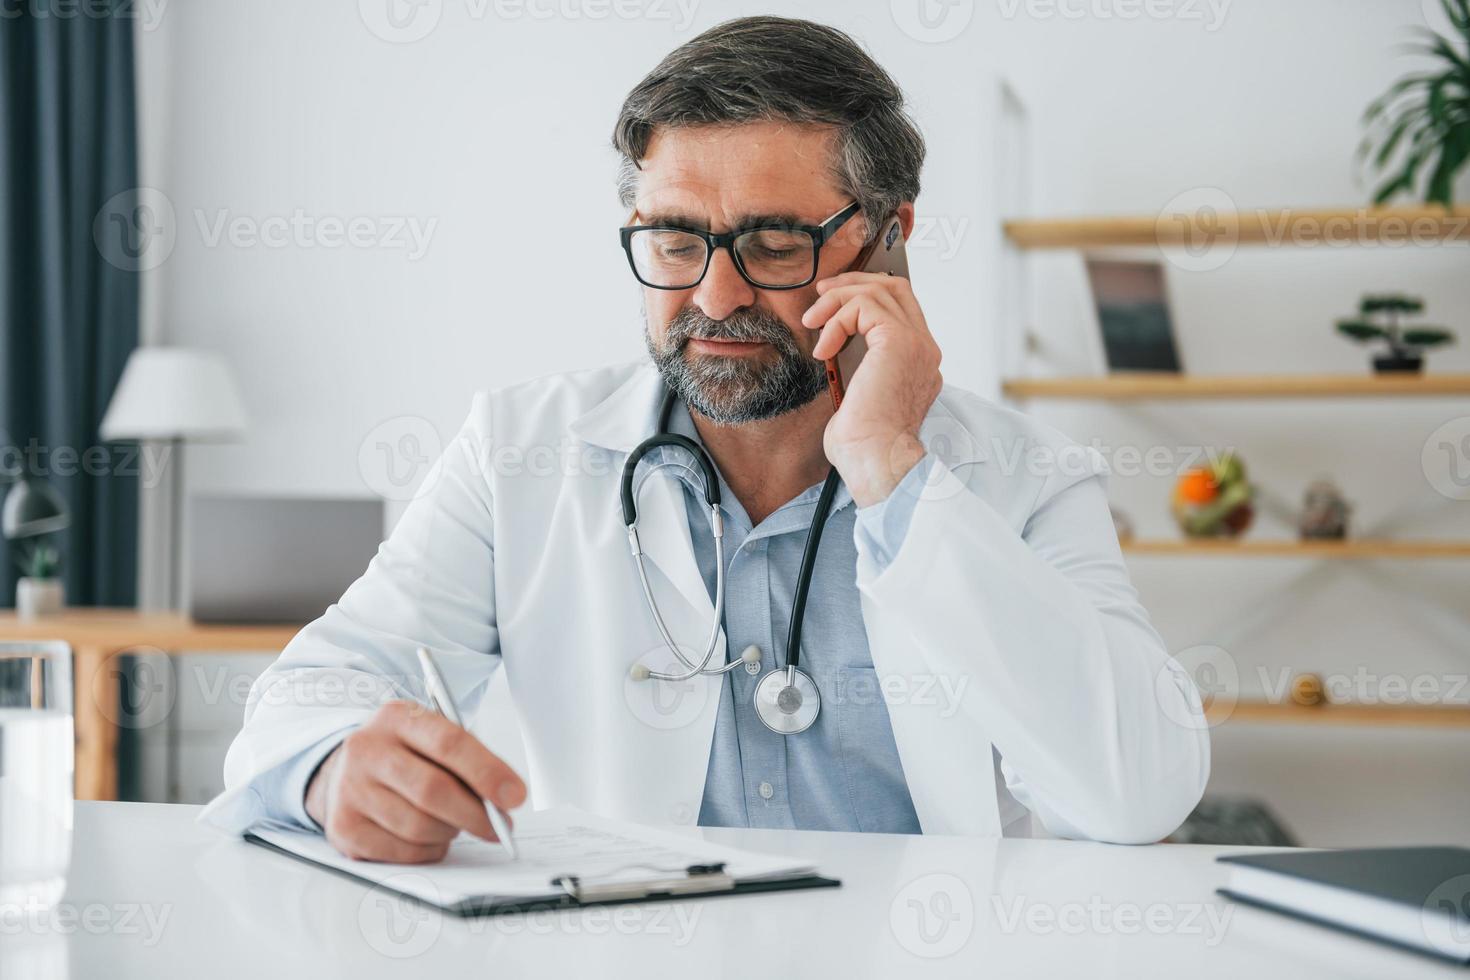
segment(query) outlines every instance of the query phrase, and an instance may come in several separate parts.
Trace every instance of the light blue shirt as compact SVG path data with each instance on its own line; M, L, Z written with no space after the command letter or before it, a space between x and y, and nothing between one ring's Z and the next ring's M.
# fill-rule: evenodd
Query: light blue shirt
M885 502L857 509L846 486L840 483L820 543L807 602L799 664L819 688L822 706L813 726L799 735L783 736L766 729L754 711L753 693L763 673L786 663L785 645L801 558L821 487L813 486L752 527L748 515L720 474L726 570L724 624L728 655L735 658L750 644L762 651L761 674L752 676L740 667L725 674L699 821L704 826L909 833L920 831L869 650L856 583L856 535L862 535L880 570L891 562L905 534L931 461L926 457ZM713 600L715 579L715 550L700 479L684 467L670 466L653 478L675 473L683 485L695 556ZM680 405L671 421L671 430L699 441L687 411ZM664 449L664 459L685 457L679 449Z
M725 675L699 821L700 825L904 833L920 832L869 650L856 585L856 538L860 535L880 571L896 556L935 458L927 455L884 502L858 509L845 485L840 484L822 537L808 597L799 664L820 689L821 709L813 726L797 736L781 736L767 729L754 714L753 689L765 672L785 663L785 643L801 556L821 485L813 486L752 527L745 511L720 474L726 571L725 634L731 657L753 644L762 651L762 673L753 677L740 667ZM257 778L253 787L264 820L291 827L321 830L305 811L304 794L311 775L342 737L336 734ZM713 600L715 576L714 547L699 477L684 467L670 465L652 478L678 478L683 486L696 559ZM671 421L671 430L699 441L687 410L680 404ZM648 455L648 464L685 455L667 448Z

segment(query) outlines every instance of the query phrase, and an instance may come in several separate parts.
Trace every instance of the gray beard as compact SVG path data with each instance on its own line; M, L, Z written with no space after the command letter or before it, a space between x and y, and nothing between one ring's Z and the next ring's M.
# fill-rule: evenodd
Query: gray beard
M655 342L645 322L645 344L666 385L690 408L717 425L734 426L771 419L804 406L820 395L826 386L825 365L798 349L790 329L776 316L754 309L741 310L718 322L693 307L686 307L670 323L661 342ZM686 343L692 338L769 343L778 357L775 364L740 357L690 354Z

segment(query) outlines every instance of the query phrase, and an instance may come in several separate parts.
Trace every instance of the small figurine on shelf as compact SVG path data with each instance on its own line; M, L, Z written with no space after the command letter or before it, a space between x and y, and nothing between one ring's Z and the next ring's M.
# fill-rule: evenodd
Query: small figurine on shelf
M1349 515L1351 507L1337 487L1330 481L1323 479L1312 482L1306 490L1303 509L1299 522L1300 535L1305 540L1344 540L1347 536Z
M1194 538L1235 537L1247 530L1253 518L1254 489L1247 480L1244 464L1235 452L1226 452L1207 466L1189 470L1180 476L1173 493L1172 508L1176 521L1187 536Z
M1401 317L1420 315L1425 306L1421 299L1400 294L1382 294L1362 297L1358 318L1338 320L1337 331L1359 342L1382 341L1388 346L1386 352L1374 357L1373 364L1376 372L1418 372L1423 369L1423 349L1455 342L1454 334L1442 328L1425 326L1409 329L1401 328Z
M1320 676L1312 673L1304 673L1296 676L1292 681L1290 697L1293 703L1305 707L1313 707L1322 705L1327 703L1324 684Z

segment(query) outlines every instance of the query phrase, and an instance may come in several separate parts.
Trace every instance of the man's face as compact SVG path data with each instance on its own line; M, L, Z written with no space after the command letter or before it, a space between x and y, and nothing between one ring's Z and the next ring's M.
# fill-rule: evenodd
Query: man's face
M737 425L780 415L811 402L825 387L824 367L810 355L820 334L801 326L801 316L818 298L815 285L780 291L755 288L740 275L727 249L713 254L707 274L699 286L677 291L645 288L646 345L668 384L695 410L718 424ZM639 178L635 223L669 225L725 233L783 216L814 227L852 203L831 177L831 129L759 122L739 126L660 129L652 139ZM817 280L846 271L862 248L867 216L859 211L821 249Z

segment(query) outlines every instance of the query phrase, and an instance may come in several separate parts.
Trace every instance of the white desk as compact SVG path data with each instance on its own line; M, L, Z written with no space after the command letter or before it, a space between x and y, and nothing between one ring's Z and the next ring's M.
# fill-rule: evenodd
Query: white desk
M72 917L70 935L30 934L7 921L0 936L0 977L17 978L283 978L411 976L419 978L592 977L763 978L938 975L959 977L1220 978L1224 979L1466 977L1465 972L1424 958L1224 902L1212 893L1224 874L1212 858L1225 849L1182 846L1128 848L1078 843L753 831L705 831L722 842L815 858L824 871L843 880L843 888L465 921L397 902L353 882L196 826L196 807L109 803L78 803L74 865L64 906Z

